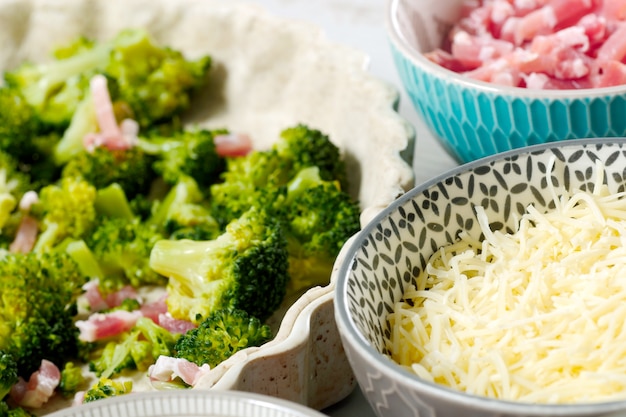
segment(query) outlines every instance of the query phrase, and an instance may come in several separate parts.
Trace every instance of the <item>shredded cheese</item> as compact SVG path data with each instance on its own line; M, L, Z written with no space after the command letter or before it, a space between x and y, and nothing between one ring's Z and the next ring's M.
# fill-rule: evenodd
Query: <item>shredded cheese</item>
M388 348L393 359L424 379L480 396L534 403L574 403L626 399L626 194L609 192L603 181L603 174L597 177L593 193L581 191L559 197L554 190L555 210L543 214L531 205L520 219L517 231L509 234L491 230L483 207L475 207L484 238L481 242L464 234L458 242L441 248L431 257L426 268L388 317L392 330Z

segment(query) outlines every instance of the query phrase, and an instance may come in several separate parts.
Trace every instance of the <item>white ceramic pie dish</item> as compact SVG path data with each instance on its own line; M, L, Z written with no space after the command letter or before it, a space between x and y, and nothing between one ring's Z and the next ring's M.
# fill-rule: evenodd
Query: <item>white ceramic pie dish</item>
M188 121L208 127L223 127L250 134L256 148L266 148L283 128L299 123L306 123L325 132L345 152L351 186L350 192L361 203L363 225L392 201L413 186L414 175L409 163L413 158L414 129L396 113L398 94L394 88L367 73L367 57L362 53L332 42L316 27L275 17L253 5L213 0L88 0L84 1L56 0L0 0L0 70L10 68L24 60L43 61L51 48L80 34L97 39L107 39L125 27L140 26L149 30L157 41L181 50L190 57L209 53L213 58L214 88L197 103ZM268 394L319 409L332 405L347 396L357 384L344 354L333 316L333 283L327 286L314 288L289 304L274 318L278 332L274 340L261 347L243 350L212 370L195 389L228 389Z

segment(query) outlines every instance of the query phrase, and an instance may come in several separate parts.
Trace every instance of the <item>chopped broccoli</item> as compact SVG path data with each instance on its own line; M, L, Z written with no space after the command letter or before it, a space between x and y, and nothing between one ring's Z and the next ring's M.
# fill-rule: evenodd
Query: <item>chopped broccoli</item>
M86 393L82 402L87 403L102 399L104 399L131 393L133 385L132 380L115 380L105 377L101 377Z
M161 175L167 184L175 184L181 176L188 176L194 179L200 187L206 187L217 181L221 172L226 168L225 160L217 153L214 139L215 135L227 132L223 130L210 131L205 129L187 129L176 132L165 137L153 135L148 139L141 140L138 146L144 149L146 153L152 154L156 159L154 165L155 171Z
M150 253L156 242L164 238L155 226L142 222L137 218L130 219L120 218L104 218L96 229L84 240L91 250L101 269L100 286L104 293L108 293L118 290L124 285L129 284L136 288L143 285L164 285L167 279L150 268L149 263Z
M147 317L140 317L132 329L113 339L105 342L104 348L100 350L96 349L89 356L95 357L89 361L89 367L96 375L108 378L119 374L125 370L136 370L145 371L162 355L170 356L180 335L172 333L155 323Z
M64 397L71 397L79 391L86 382L86 380L81 367L73 362L70 361L66 363L61 371L61 379L58 388L61 393Z
M214 311L225 308L235 308L244 310L263 321L279 306L283 299L288 278L287 271L288 267L286 243L281 227L277 220L263 211L252 209L238 219L230 223L223 234L211 241L173 240L162 240L156 243L150 255L150 266L156 271L170 279L167 286L168 294L168 310L175 318L184 319L197 323Z
M109 61L111 46L108 42L83 48L72 54L62 54L45 63L38 63L26 62L11 71L5 72L4 76L7 85L17 90L22 94L26 101L35 111L39 119L51 126L62 129L68 126L77 107L89 90L89 80L91 76L104 70Z
M152 169L152 158L141 149L137 147L121 150L110 150L104 147L97 147L91 152L83 152L78 154L65 165L62 172L62 177L74 177L83 178L97 189L102 189L115 183L119 184L124 191L128 199L132 199L139 194L147 194L155 175Z
M93 229L97 222L97 218L95 209L96 189L91 184L80 178L67 177L60 180L59 184L52 184L41 189L39 193L39 201L31 207L31 212L40 222L42 231L35 245L35 251L43 251L52 249L66 238L80 239L87 236Z
M270 327L264 324L258 319L249 315L243 310L232 309L234 310L218 310L213 312L202 321L197 328L190 330L178 339L174 347L175 357L186 359L199 365L208 364L213 368L231 356L237 351L253 346L259 346L272 339L272 333Z
M0 235L4 226L12 215L24 193L32 189L29 176L18 170L18 161L8 154L0 151Z
M34 414L33 414L24 408L20 407L12 407L8 405L5 401L0 401L0 417L34 417Z
M220 234L220 227L210 213L205 196L192 177L184 176L179 177L178 181L169 191L163 199L154 205L154 210L146 222L159 228L166 237L173 239L211 240Z
M55 251L42 253L8 254L0 259L0 296L2 300L0 307L0 349L13 356L17 362L19 375L28 376L35 370L42 359L47 359L55 363L62 363L76 354L78 330L74 324L74 319L77 312L76 301L82 290L82 285L88 280L79 271L75 262L64 252Z
M41 132L41 127L33 109L26 101L16 88L2 87L0 90L0 151L8 153L19 159L30 160L31 156L35 149L33 139Z
M316 129L313 129L301 124L294 127L288 128L282 131L280 135L280 139L276 142L275 146L280 157L289 162L290 172L289 178L291 178L303 169L310 167L318 167L321 178L326 181L338 181L342 189L347 189L347 173L344 160L339 149L335 144L331 142L329 136Z
M347 182L344 163L338 148L321 132L302 125L283 130L277 142L269 150L255 150L244 156L227 158L227 166L221 177L222 181L210 186L211 213L221 226L238 217L252 206L263 207L270 206L284 194L287 183L304 168L317 166L323 180L338 180L342 187Z
M292 293L316 285L324 285L328 283L336 257L346 240L360 230L360 207L346 192L342 191L338 181L326 181L321 179L318 167L304 168L289 184L287 194L282 211L288 237L289 265L290 280L288 292Z
M170 118L189 108L191 95L207 81L207 75L211 65L211 57L203 56L195 60L186 59L181 52L168 47L156 45L146 31L135 29L121 31L113 41L114 45L110 59L105 70L106 74L117 81L119 98L128 104L140 126L145 127Z
M18 370L17 363L14 356L1 350L0 351L0 401L2 401L10 391L13 385L18 382Z

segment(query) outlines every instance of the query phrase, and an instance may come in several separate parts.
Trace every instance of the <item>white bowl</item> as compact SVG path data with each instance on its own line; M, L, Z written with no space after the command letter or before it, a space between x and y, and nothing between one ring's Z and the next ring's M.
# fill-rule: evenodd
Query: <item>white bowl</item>
M145 392L99 400L80 407L76 407L49 414L49 417L88 417L96 415L105 416L146 417L177 416L183 415L189 417L323 417L324 415L312 409L293 402L264 395L246 392L213 390L209 392L204 392L192 390L176 390L165 392Z
M25 60L37 62L48 59L46 51L81 34L98 39L108 39L124 27L141 26L149 30L158 42L180 49L189 57L210 54L213 58L213 89L198 102L188 122L208 127L226 127L233 131L250 133L256 148L267 148L284 128L299 123L305 123L327 133L346 155L352 197L358 199L363 210L362 224L413 185L413 172L408 162L412 160L414 137L413 128L396 113L398 91L367 73L367 57L362 53L331 42L315 27L274 17L256 6L213 0L93 0L81 2L66 0L0 0L0 70L10 68ZM312 289L294 302L290 302L273 319L280 324L276 338L262 347L243 350L212 370L199 384L198 389L233 389L277 396L319 409L332 405L347 396L355 386L354 376L345 358L333 317L333 284Z

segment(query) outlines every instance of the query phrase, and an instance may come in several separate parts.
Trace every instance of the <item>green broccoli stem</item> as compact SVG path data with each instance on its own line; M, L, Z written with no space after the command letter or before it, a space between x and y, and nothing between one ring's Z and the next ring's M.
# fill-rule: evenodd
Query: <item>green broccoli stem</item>
M57 165L62 165L66 163L75 156L85 150L83 142L84 135L95 132L99 129L94 105L91 94L87 94L78 105L67 129L65 130L61 139L55 146L53 150L53 159Z
M134 216L132 209L124 191L118 183L114 183L106 187L98 190L97 189L95 204L96 214L117 218L132 220Z
M199 267L203 264L202 259L209 257L211 253L219 248L219 244L216 240L206 241L178 240L159 240L153 247L150 256L149 264L152 269L169 278L174 278L176 282L188 282L188 286L192 286L196 283L205 283L208 271L204 271ZM214 265L212 270L219 271L220 265Z
M78 266L81 273L90 278L103 278L103 273L95 256L83 240L76 240L78 241L73 241L67 244L66 251L69 256L75 261Z

